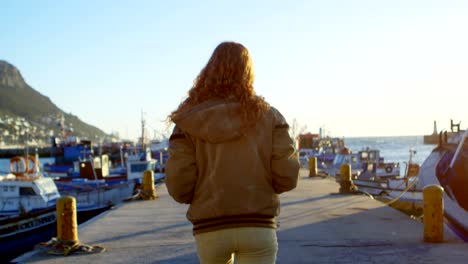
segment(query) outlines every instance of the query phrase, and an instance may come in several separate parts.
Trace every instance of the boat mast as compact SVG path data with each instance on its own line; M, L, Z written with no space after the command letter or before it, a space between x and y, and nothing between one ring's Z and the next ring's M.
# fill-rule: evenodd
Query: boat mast
M145 132L145 121L143 115L143 111L141 111L141 119L142 129L141 142L142 150L146 149L145 148L145 141L144 137L145 135L144 130Z
M25 143L24 141L25 147L26 157L30 156L29 155L29 150L28 139L29 135L28 130L30 129L26 129L25 132Z

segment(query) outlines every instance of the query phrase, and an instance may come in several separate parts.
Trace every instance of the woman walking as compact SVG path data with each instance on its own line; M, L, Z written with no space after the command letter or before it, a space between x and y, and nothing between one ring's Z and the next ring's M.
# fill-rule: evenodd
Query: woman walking
M206 66L202 69L188 93L188 96L168 118L176 125L170 138L169 153L170 157L166 165L166 183L169 193L177 202L190 204L187 214L188 220L192 222L200 263L232 263L234 255L238 263L275 263L278 246L276 234L276 218L279 214L279 194L294 189L297 183L299 164L298 157L288 132L289 126L279 111L272 107L261 97L255 94L253 65L249 52L243 45L233 42L222 42L214 51Z

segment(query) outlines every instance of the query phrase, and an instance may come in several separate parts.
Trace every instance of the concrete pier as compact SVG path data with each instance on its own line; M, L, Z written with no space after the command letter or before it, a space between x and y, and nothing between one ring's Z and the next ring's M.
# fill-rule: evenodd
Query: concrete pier
M281 212L278 231L279 249L277 263L438 263L466 263L468 258L468 244L459 240L445 227L444 243L425 243L423 224L394 209L364 195L353 195L339 194L339 186L333 178L309 178L309 170L302 170L297 189L281 196ZM96 254L79 254L67 256L52 256L40 251L31 252L15 260L26 263L198 263L195 244L192 234L192 225L184 218L188 206L178 204L171 199L164 185L158 187L159 199L147 201L132 201L106 213L93 221L79 227L79 238L82 243L90 245L99 245L106 248L107 252Z

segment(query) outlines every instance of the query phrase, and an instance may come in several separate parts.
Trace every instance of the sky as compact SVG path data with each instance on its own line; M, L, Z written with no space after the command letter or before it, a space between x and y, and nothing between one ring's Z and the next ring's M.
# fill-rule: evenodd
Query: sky
M235 41L247 46L253 59L256 77L255 90L283 114L290 124L294 123L305 131L315 133L322 127L328 135L342 137L422 135L433 133L433 122L437 121L438 129L449 129L451 118L465 129L468 124L467 96L468 92L468 1L394 0L390 1L376 0L278 1L274 0L200 1L179 0L167 1L109 1L46 1L6 0L0 2L0 57L18 68L29 85L52 100L59 108L108 133L117 132L122 138L135 139L141 134L141 119L145 120L151 138L170 133L165 120L186 96L200 70L205 66L215 47L223 41Z

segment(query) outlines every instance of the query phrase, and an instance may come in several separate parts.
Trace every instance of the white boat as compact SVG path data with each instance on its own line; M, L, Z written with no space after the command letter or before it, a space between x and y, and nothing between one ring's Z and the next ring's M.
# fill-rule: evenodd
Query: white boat
M405 174L400 176L401 175L386 174L382 173L380 174L362 173L353 179L353 182L357 187L360 192L364 192L376 196L377 199L387 202L389 204L393 204L398 208L408 211L419 212L422 210L422 192L423 186L419 181L418 175L419 173L419 165L413 162L413 156L416 152L410 149L410 155Z
M29 169L30 159L26 159L22 157L14 157L10 167L13 171L0 177L0 259L4 260L24 251L30 249L39 242L46 241L52 237L56 228L56 217L55 208L56 200L61 197L59 192L51 178L43 177L35 165L35 169Z
M54 178L57 187L62 196L72 196L76 198L77 206L79 206L79 221L83 221L95 215L96 210L104 211L128 198L132 196L135 190L135 186L139 181L135 179L127 179L128 175L114 174L109 174L108 161L107 155L102 155L101 157L97 157L92 160L83 160L75 163L75 168L78 172L72 176Z
M363 171L357 175L353 177L353 182L361 189L373 195L388 195L393 192L404 191L402 190L415 191L417 188L417 178L419 170L419 165L413 162L413 156L416 152L410 149L410 155L409 160L407 163L406 173L404 175L400 175L399 165L397 168L392 162L392 170L385 170L389 166L380 166L385 168L380 170L371 168L376 165L374 164L368 165L368 169ZM374 190L370 189L374 187Z
M380 181L372 180L364 180L356 179L352 182L358 187L359 191L365 192L375 196L384 196L390 199L394 199L398 198L402 201L410 201L420 203L422 200L422 189L418 183L418 179L415 177L410 177L406 178L392 179L378 180Z
M56 181L57 187L62 196L72 196L76 199L78 214L78 222L83 222L108 209L122 202L133 195L135 183L132 181L123 181L107 182L103 180L74 179L74 180L67 182Z
M376 149L370 149L368 148L355 153L348 151L342 151L336 154L336 155L331 166L323 169L327 174L336 177L338 182L340 178L340 169L343 164L351 164L352 174L355 178L360 177L366 178L375 177L400 177L400 167L398 162L385 162L383 157L380 155L380 151Z
M34 169L30 169L29 161L21 157L14 157L10 167L13 172L0 176L0 260L8 259L13 256L29 250L35 245L40 242L48 241L56 233L56 201L62 196L73 196L76 200L78 223L81 223L132 196L135 185L134 181L112 182L113 183L97 180L80 179L82 180L58 183L49 177L43 177L37 161Z
M27 174L24 169L22 172L15 171L6 175L0 176L0 217L23 215L51 208L55 208L56 202L61 196L73 196L76 200L78 216L78 222L82 222L98 213L108 209L112 206L122 202L125 199L132 196L135 184L133 180L129 181L120 179L110 181L89 179L84 178L61 182L49 177L43 177L39 169L35 169L34 174ZM20 161L20 166L26 166L23 158L13 158Z
M107 155L102 155L99 157L95 157L91 160L89 159L77 161L74 164L74 173L66 177L54 178L59 181L71 181L77 179L80 181L81 179L96 180L104 180L105 182L120 181L118 182L129 181L138 185L142 183L145 170L146 171L155 171L157 161L151 157L151 153L148 148L145 155L138 154L126 155L121 164L125 164L125 167L121 166L111 169L109 165L110 163ZM156 182L166 177L164 173L155 173L154 176Z
M10 169L11 168L17 169L16 170L5 175L0 175L0 216L11 216L44 210L55 206L56 200L61 197L52 178L43 177L38 169L31 170L28 168L29 161L22 157L12 157ZM38 166L36 163L34 166Z
M422 186L418 180L419 165L412 162L415 151L410 150L410 157L406 169L405 174L400 175L400 168L399 163L393 162L384 162L383 158L378 150L367 149L356 153L347 152L338 154L335 158L333 165L328 171L330 175L335 176L337 183L341 181L340 169L343 164L350 164L352 171L352 179L359 192L368 194L397 208L407 212L419 214L422 209Z
M42 210L55 206L55 202L60 196L55 184L51 178L42 177L38 178L28 177L19 177L12 174L9 174L5 176L0 176L0 216L9 216Z
M319 134L314 134L310 133L304 134L300 134L297 139L298 139L299 160L302 167L309 167L309 159L313 157L317 158L317 168L320 172L324 172L332 164L334 159L338 153L345 149L344 142L342 138L323 136L322 127Z
M140 154L128 155L126 158L126 171L127 179L132 180L136 180L140 183L142 183L144 172L148 170L153 171L155 170L157 164L156 160L152 158L150 148L146 148L144 155Z

